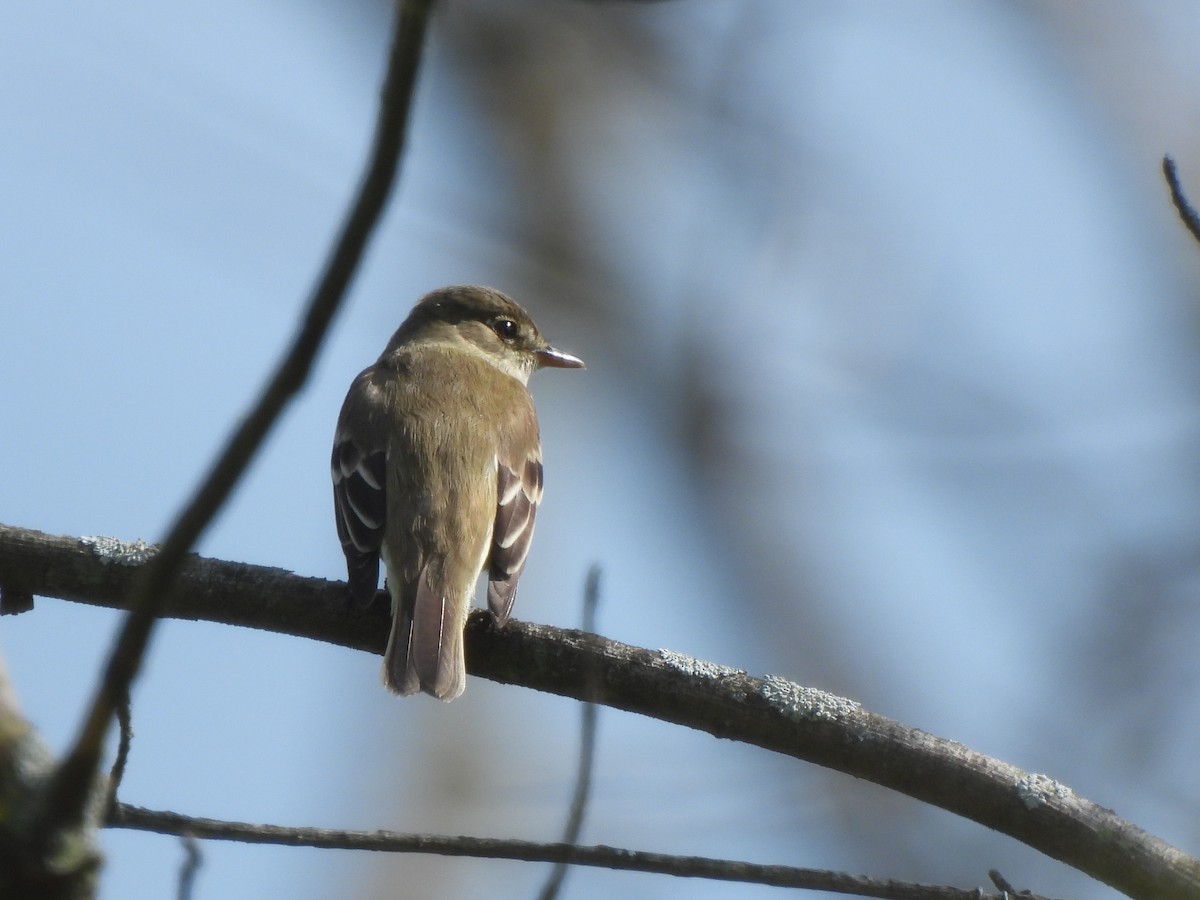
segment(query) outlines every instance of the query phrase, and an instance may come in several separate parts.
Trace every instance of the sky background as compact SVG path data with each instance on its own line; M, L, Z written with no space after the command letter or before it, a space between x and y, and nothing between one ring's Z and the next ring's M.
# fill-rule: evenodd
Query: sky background
M586 372L540 372L532 381L543 430L547 490L515 617L575 627L588 566L604 567L598 630L617 641L673 650L851 696L872 710L1056 779L1190 853L1200 852L1200 604L1200 250L1178 223L1157 167L1164 151L1177 157L1186 190L1200 203L1200 18L1187 0L997 3L734 0L591 4L566 0L445 0L433 27L398 190L310 379L197 549L203 554L335 579L345 575L332 517L327 457L341 397L423 292L448 283L487 282L523 301L554 344L587 360ZM388 3L257 0L162 3L16 4L0 30L0 411L0 522L60 534L158 540L285 348L358 179L369 141L392 12ZM574 702L472 678L460 701L398 700L379 687L377 657L245 629L164 621L134 693L135 740L121 799L195 815L282 824L557 840L572 789L580 712ZM996 867L1018 887L1057 897L1116 895L1006 837L845 776L617 711L603 710L584 842L815 867L973 887ZM195 897L529 897L547 866L205 843ZM119 619L112 612L41 598L33 613L0 621L0 649L25 711L58 753L69 743ZM102 898L171 897L182 852L174 838L106 831ZM565 897L767 897L779 890L576 869Z

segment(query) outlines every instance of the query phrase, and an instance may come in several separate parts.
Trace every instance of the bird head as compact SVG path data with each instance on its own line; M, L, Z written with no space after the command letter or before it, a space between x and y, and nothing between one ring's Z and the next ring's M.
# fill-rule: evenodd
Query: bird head
M542 335L530 316L520 305L499 291L487 287L469 285L447 287L431 292L418 302L389 344L389 350L415 339L465 350L481 357L525 384L534 370L542 367L581 368L585 366L582 360L552 347Z

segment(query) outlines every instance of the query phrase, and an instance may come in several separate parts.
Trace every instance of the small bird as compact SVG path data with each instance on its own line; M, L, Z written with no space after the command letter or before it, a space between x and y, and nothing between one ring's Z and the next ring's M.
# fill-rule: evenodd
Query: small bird
M385 565L392 610L392 626L382 668L383 684L401 696L423 691L448 702L466 689L463 632L479 573L488 571L488 606L498 626L507 622L530 545L537 507L542 495L542 458L535 406L526 386L530 374L540 367L584 368L583 360L550 347L522 306L497 290L479 286L451 286L434 291L418 301L376 362L358 375L347 393L337 424L331 462L337 530L347 562L350 597L367 607L377 592L380 558Z

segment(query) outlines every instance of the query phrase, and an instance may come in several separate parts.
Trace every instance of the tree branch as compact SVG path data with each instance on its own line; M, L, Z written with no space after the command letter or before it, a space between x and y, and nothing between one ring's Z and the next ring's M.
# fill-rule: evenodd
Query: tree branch
M467 667L473 675L604 704L747 743L863 778L1003 832L1135 898L1200 898L1200 862L1041 774L1032 773L863 709L858 703L773 676L761 678L671 651L636 648L579 631L513 621L500 631L479 611L467 622ZM164 615L261 628L381 654L388 634L387 610L381 604L365 611L347 607L343 583L296 576L282 570L188 556L165 599ZM0 525L0 585L9 590L120 608L144 554L112 540L57 537Z
M398 11L371 158L357 196L331 256L315 288L301 328L291 348L250 413L243 419L196 493L177 518L161 548L130 585L129 614L124 621L76 741L48 783L31 836L31 852L38 855L55 840L56 833L81 821L98 772L103 741L117 708L137 674L165 593L181 561L222 505L287 402L299 391L306 379L317 350L355 272L374 227L390 193L401 152L425 34L433 0L404 0Z
M582 704L580 746L576 783L561 840L563 844L574 845L578 843L588 799L590 794L595 753L598 707L590 698ZM601 574L599 566L593 565L589 570L585 584L582 623L582 631L594 632ZM539 900L557 900L566 877L568 866L564 861L555 865L539 893ZM598 672L591 672L592 680L598 677Z
M203 860L198 840L190 832L182 832L179 836L184 852L184 859L180 867L178 882L177 896L178 900L191 900L195 879Z
M386 831L341 831L231 822L192 817L121 804L111 824L115 827L194 836L199 838L304 847L436 854L446 856L548 862L716 880L798 888L894 900L1002 900L1004 894L859 876L825 870L646 852L603 846L590 846L457 836L408 834Z
M1181 220L1187 229L1196 241L1200 243L1200 217L1184 195L1178 176L1175 162L1169 155L1165 155L1162 160L1162 171L1169 188L1171 197Z

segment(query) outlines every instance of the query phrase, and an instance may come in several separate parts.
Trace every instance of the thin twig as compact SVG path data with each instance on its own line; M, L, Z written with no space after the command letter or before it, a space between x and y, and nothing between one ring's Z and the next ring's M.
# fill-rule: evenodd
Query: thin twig
M420 853L458 857L565 863L629 871L826 891L846 895L903 900L1003 900L1003 894L851 875L834 871L645 852L605 846L576 846L560 843L542 844L528 841L452 836L406 834L384 831L346 831L253 824L205 819L121 804L113 826L169 834L189 833L199 838L315 848ZM1029 900L1047 900L1033 895L1022 895Z
M1013 894L1017 893L1015 888L997 869L988 869L988 875L994 886L1006 893Z
M131 720L131 701L127 692L118 705L116 712L119 728L119 739L117 752L109 775L106 800L104 805L105 817L110 817L116 807L118 790L126 769L133 735Z
M184 833L179 836L184 850L184 859L181 865L178 883L177 900L191 900L196 877L203 862L203 857L199 841L191 833Z
M38 829L44 844L64 825L80 821L99 766L103 743L117 706L138 673L155 622L162 609L169 584L184 557L221 506L286 404L302 388L322 339L354 275L390 193L403 146L422 48L433 0L405 0L398 11L371 156L364 179L332 253L316 285L301 328L290 349L256 403L231 438L200 487L174 523L158 554L144 567L130 600L130 613L124 621L97 692L72 749L57 770L49 786Z
M581 729L580 752L576 783L561 843L574 845L578 842L592 781L598 710L597 704L589 699L581 705ZM587 633L596 633L596 611L598 606L601 571L599 565L593 565L589 570L585 584L582 628ZM539 895L539 900L554 900L558 897L568 869L566 861L555 864ZM588 695L596 694L596 682L600 674L593 666L588 678L593 682Z
M1200 243L1200 216L1187 200L1180 184L1174 160L1169 155L1164 155L1162 162L1162 170L1169 187L1172 200L1183 223L1196 241Z

